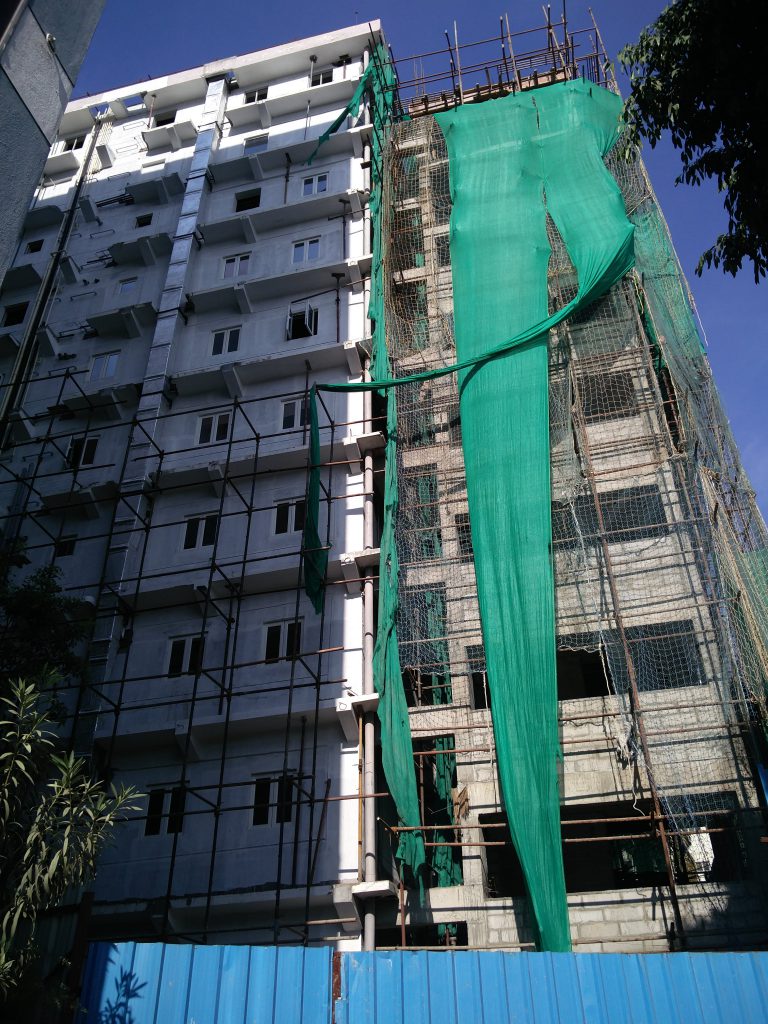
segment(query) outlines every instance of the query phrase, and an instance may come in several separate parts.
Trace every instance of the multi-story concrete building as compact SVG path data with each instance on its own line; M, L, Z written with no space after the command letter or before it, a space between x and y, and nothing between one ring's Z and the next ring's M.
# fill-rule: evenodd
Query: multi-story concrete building
M310 386L362 381L371 360L369 300L383 298L386 345L394 377L455 363L448 155L433 112L584 78L606 90L602 59L576 34L507 60L489 57L451 85L452 70L395 87L378 22L262 51L69 103L13 268L4 283L0 355L8 368L20 349L28 359L2 455L6 539L24 535L33 564L56 563L65 587L94 608L88 678L69 688L72 744L110 778L137 786L143 804L104 853L93 891L91 937L235 942L533 949L536 934L500 791L493 679L486 671L455 375L398 386L397 455L398 513L385 501L384 422L380 396L355 390L319 392L320 539L329 559L320 614L302 589L311 552L302 538L311 497ZM761 840L763 796L754 783L763 743L755 730L765 654L757 557L765 538L706 368L692 349L676 264L642 168L607 159L639 236L637 266L595 303L550 331L550 419L563 845L569 923L576 950L754 946L765 941ZM393 526L399 558L399 659L410 734L405 763L420 805L416 827L392 806L375 727L374 610L381 522ZM549 297L554 311L575 294L574 271L554 221L550 221ZM398 865L396 840L418 826L428 842L424 892ZM55 250L57 262L38 295L46 259Z
M3 145L0 160L0 207L3 211L3 229L0 235L0 275L4 275L13 257L13 248L20 233L37 183L48 158L50 166L58 154L48 151L56 138L59 121L77 78L83 59L104 7L105 0L82 0L75 5L63 5L47 0L8 0L0 16L0 139Z

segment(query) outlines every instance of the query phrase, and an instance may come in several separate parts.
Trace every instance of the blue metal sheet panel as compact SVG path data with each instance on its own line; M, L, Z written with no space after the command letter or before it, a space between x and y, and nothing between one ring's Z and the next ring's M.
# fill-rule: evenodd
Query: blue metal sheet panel
M768 1018L768 953L617 954L539 954L459 951L453 952L399 951L344 954L342 966L342 997L336 1006L335 1024L603 1024L724 1024L763 1024Z
M116 944L97 943L90 946L81 996L81 1014L76 1019L92 1021L129 1021L133 1024L189 1024L192 1020L209 1024L328 1024L331 1020L331 952L325 949L277 948L238 946L198 946L175 944L125 942Z
M613 1024L619 1020L626 1024L762 1024L768 1016L768 953L672 954L541 954L459 951L453 952L399 951L342 954L342 994L335 1007L335 1024ZM192 1020L209 1024L332 1024L332 962L330 950L316 949L233 946L228 947L124 943L113 945L102 943L91 946L84 976L82 1004L89 1020L129 1020L134 1024L189 1024Z

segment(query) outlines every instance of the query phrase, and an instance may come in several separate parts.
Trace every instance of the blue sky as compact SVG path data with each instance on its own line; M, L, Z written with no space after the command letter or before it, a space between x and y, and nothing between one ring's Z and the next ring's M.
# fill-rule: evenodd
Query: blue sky
M443 47L445 28L451 31L456 20L460 42L495 35L503 9L485 0L475 0L471 5L453 0L389 0L379 3L357 0L331 4L294 0L289 4L250 0L130 0L109 0L82 69L75 94L93 93L222 58L379 17L397 59ZM749 268L734 278L712 269L698 279L693 272L699 255L725 226L725 215L714 186L674 187L680 161L669 143L644 155L708 336L708 352L728 415L765 517L768 512L768 449L765 444L768 373L768 281L756 286ZM635 40L644 26L654 20L665 4L659 0L590 0L608 52L614 56L624 43ZM541 4L535 0L517 0L508 10L512 32L542 23ZM573 28L591 25L585 0L567 0L568 19ZM557 18L561 4L555 0L552 15Z

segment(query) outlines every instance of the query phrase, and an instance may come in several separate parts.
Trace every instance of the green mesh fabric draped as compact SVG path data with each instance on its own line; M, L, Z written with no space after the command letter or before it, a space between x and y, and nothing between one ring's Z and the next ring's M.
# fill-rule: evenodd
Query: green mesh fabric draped
M551 558L551 536L547 334L543 334L489 363L465 370L459 375L461 419L471 530L501 786L513 841L520 859L539 934L539 948L554 951L570 949L559 823L557 691L555 657L554 585ZM617 138L620 98L582 82L563 84L437 115L446 137L453 205L450 236L457 356L460 361L479 356L547 317L547 269L549 256L546 223L547 210L559 230L578 275L578 305L586 304L631 267L632 233L617 185L602 160Z
M378 693L384 772L402 824L419 825L419 813L413 776L412 745L396 644L397 559L393 525L397 508L395 391L397 386L460 371L462 429L473 545L501 785L512 836L523 868L542 951L570 949L559 830L557 713L549 471L547 330L594 301L627 273L633 264L633 229L626 217L618 188L602 160L617 138L621 101L617 96L579 80L477 105L468 105L437 117L447 139L453 205L450 245L453 274L457 361L454 365L391 379L382 336L381 240L375 244L371 315L376 322L374 383L317 385L326 391L386 390L388 430L378 632L374 670ZM558 227L579 277L577 295L555 314L547 317L547 210ZM419 874L425 860L422 836L403 832L399 854Z

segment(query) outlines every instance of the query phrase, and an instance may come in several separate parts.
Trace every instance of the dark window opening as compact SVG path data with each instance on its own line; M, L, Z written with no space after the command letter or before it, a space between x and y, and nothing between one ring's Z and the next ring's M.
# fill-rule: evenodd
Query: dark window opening
M448 418L449 440L450 444L454 446L460 446L462 441L461 429L460 412L458 403L450 406L448 412Z
M24 321L29 306L29 302L23 302L6 306L3 317L2 326L5 327L16 326L20 324Z
M266 100L268 95L268 86L263 86L256 89L246 91L244 97L244 102L247 103L262 102Z
M633 376L629 371L619 371L601 374L584 374L579 380L578 385L582 411L587 423L591 423L633 416L638 412L637 396Z
M478 822L482 827L482 842L505 843L503 846L485 846L486 875L485 882L488 898L502 898L519 897L525 894L524 878L519 860L513 847L505 813L487 813L478 815Z
M670 373L666 365L657 369L657 379L663 404L664 415L670 434L671 439L676 448L681 447L682 434L676 389Z
M303 531L305 524L305 519L306 513L304 500L295 502L294 509L294 532L299 532Z
M67 461L71 469L77 469L84 466L89 466L94 464L98 442L98 438L73 438L70 443L67 455Z
M454 516L454 521L457 533L460 560L463 562L471 562L473 559L473 552L469 513L462 513Z
M444 947L448 950L467 946L467 926L465 921L452 921L445 924L406 925L406 947L415 948L426 947L433 948ZM402 933L399 926L384 928L377 928L376 932L378 948L401 947Z
M488 709L491 705L484 651L482 645L473 645L467 648L466 653L471 686L472 707L476 710Z
M56 557L65 557L70 556L74 553L76 545L76 537L63 537L56 540L54 548Z
M153 215L152 213L146 213L136 217L135 222L135 227L138 228L147 227L152 223Z
M254 787L254 797L252 825L265 825L269 823L270 800L271 786L271 779L267 778L264 778L255 780Z
M599 497L602 511L605 538L608 543L623 543L663 536L668 532L669 528L660 491L654 484L600 493ZM599 542L599 523L594 499L590 493L575 497L573 503L556 501L552 505L552 520L553 542L556 547L567 548L576 547L583 541L586 546L596 546ZM579 538L574 521L574 513L581 533Z
M160 834L162 822L165 794L165 790L153 790L149 792L147 812L145 823L145 836L152 836Z
M324 68L312 73L311 78L311 86L314 87L332 82L333 78L333 72L332 68Z
M557 690L558 700L570 700L605 696L614 691L606 679L608 670L607 662L604 669L600 651L572 650L557 650Z
M182 787L174 787L171 791L170 802L167 826L167 833L172 834L181 833L183 829L183 821L186 799L186 790Z
M413 740L413 746L417 787L422 823L426 826L442 826L428 831L426 841L436 843L451 843L457 841L453 796L457 785L454 735L438 735ZM461 846L427 846L426 852L429 871L427 883L428 887L446 887L463 884Z
M73 151L81 148L84 146L86 135L79 135L65 140L63 148L64 152Z
M442 537L440 527L440 517L439 498L436 465L419 467L419 475L408 475L403 478L400 499L400 510L403 523L404 563L435 559L442 557Z
M154 116L154 126L157 128L174 124L176 116L176 111L168 112Z
M404 669L402 676L406 702L409 707L416 707L441 705L452 703L452 691L450 685L446 680L446 675L441 672L432 672L409 666Z
M400 388L399 402L400 420L404 434L403 445L411 447L423 447L434 443L436 434L432 391L430 387L416 384L404 385Z
M280 657L280 652L282 629L281 624L274 624L267 627L265 649L265 661L269 663L278 661Z
M438 267L444 267L449 266L451 261L450 250L450 241L448 233L442 233L435 236L435 248Z
M275 517L275 534L287 534L289 527L290 503L282 503L277 505Z
M42 249L44 242L42 239L37 239L31 241L27 243L25 250L26 253L30 254L39 252Z
M294 780L288 776L281 776L277 781L276 821L278 824L290 822L293 816L293 802Z
M301 621L293 621L287 623L286 634L286 658L294 659L301 653Z
M258 208L260 205L261 189L259 188L236 194L236 212L242 212Z
M293 309L289 312L286 331L288 340L294 340L314 336L318 334L318 310L310 305L303 305L299 308Z

